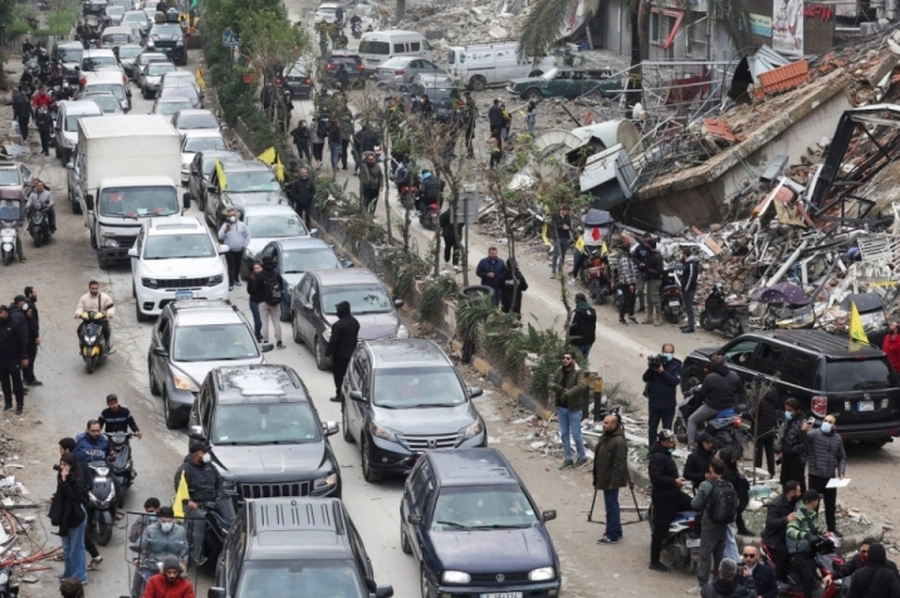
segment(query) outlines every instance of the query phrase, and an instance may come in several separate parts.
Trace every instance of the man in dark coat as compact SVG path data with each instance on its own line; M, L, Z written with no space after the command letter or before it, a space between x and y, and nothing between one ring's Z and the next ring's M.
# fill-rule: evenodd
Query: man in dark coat
M299 174L292 186L292 196L294 203L294 209L304 220L307 230L311 229L310 210L314 201L316 190L315 182L309 176L308 169L304 167L299 170Z
M457 224L453 225L451 209L447 209L439 216L439 231L434 232L436 239L439 232L444 244L444 262L450 262L452 257L452 264L456 270L458 269L460 253L462 248L461 243L462 232L465 224L462 220L462 214L457 214Z
M16 414L22 414L24 402L24 389L21 374L21 368L28 367L28 334L27 323L11 317L10 308L4 305L0 305L0 384L4 397L4 412L13 409L12 400L14 394L16 399Z
M40 136L41 146L41 153L47 157L49 154L50 140L53 124L53 119L46 106L41 106L35 114L35 124Z
M504 261L498 257L498 251L496 247L490 247L488 251L488 256L479 261L476 268L476 274L481 280L481 284L489 287L494 290L493 303L495 306L500 304L499 280L506 268Z
M699 263L691 248L685 246L682 250L682 267L680 281L687 322L685 326L681 327L682 333L693 333L695 322L694 303L699 275Z
M755 425L754 433L755 447L754 466L760 468L762 464L762 457L765 452L767 467L771 477L775 478L775 467L774 448L776 432L777 412L779 405L778 392L775 386L771 385L767 391L759 401L759 405Z
M706 478L709 470L709 466L712 458L715 454L712 435L704 431L698 435L698 443L694 450L688 457L683 472L683 477L692 483L694 492Z
M596 325L597 319L596 312L588 302L585 293L577 293L575 296L575 308L572 314L572 318L569 329L569 336L571 341L582 354L586 360L593 344L594 344L596 336Z
M522 295L528 288L527 281L517 265L514 258L510 258L507 262L506 267L500 277L498 282L501 300L501 312L508 313L521 314Z
M691 448L695 447L696 432L699 425L713 417L720 411L733 407L744 397L745 391L743 384L737 374L728 368L724 356L716 354L710 358L711 364L710 371L702 383L700 394L704 402L689 418L687 427L688 443Z
M27 141L28 135L28 125L33 115L33 110L31 104L25 94L14 90L11 102L12 105L13 115L19 126L19 132L23 141Z
M678 512L691 510L691 498L681 490L686 482L679 477L677 465L671 455L677 443L675 435L671 430L665 429L659 432L658 441L650 448L648 471L652 488L651 495L653 511L652 520L651 554L650 569L668 573L668 568L660 562L660 558L662 542L674 517Z
M656 241L651 239L646 244L648 251L645 262L641 270L646 281L646 293L647 319L642 323L660 326L662 322L662 307L660 294L663 274L665 269L663 257L657 249Z
M189 453L174 474L174 487L177 494L183 475L187 486L189 499L181 507L187 519L201 520L205 519L207 510L215 507L218 499L225 496L223 479L217 468L211 463L211 457L208 453L208 447L199 441L192 441L189 446ZM191 521L190 532L191 560L195 563L199 560L203 545L204 525L195 525ZM219 515L226 516L226 512Z
M744 545L742 552L742 556L746 569L748 569L756 590L755 596L762 598L776 598L778 594L778 586L775 572L773 567L763 564L760 560L760 551L759 547L753 544Z
M662 346L662 363L648 364L648 368L643 375L643 380L646 385L645 395L648 399L649 420L648 433L648 446L652 446L656 441L657 430L660 423L664 429L672 429L677 404L676 395L682 376L682 362L674 357L674 345L667 343Z
M606 533L598 540L598 544L616 544L622 536L622 530L619 505L619 489L626 486L629 482L627 463L627 443L618 413L610 413L603 418L603 433L597 443L594 459L593 480L595 490L603 492L606 515Z
M488 116L490 131L490 135L499 139L502 127L504 123L504 119L499 99L494 99L491 107L488 112Z
M737 576L738 570L737 563L731 559L722 559L718 570L719 574L717 578L704 586L701 591L701 598L757 598L757 593L752 580Z
M351 307L349 302L343 301L336 304L336 313L339 319L332 325L330 338L325 350L326 357L331 359L331 366L335 388L335 396L329 399L333 402L342 402L341 390L348 365L353 352L357 345L360 326L358 321L351 314Z
M646 233L636 240L636 244L632 254L632 258L638 275L635 290L639 305L638 313L646 311L645 296L646 276L645 272L647 257L650 251L648 247L648 244L652 237L649 233Z
M783 491L782 495L768 503L767 508L766 524L761 537L770 551L778 580L784 580L789 572L789 555L786 543L786 530L788 524L796 519L796 504L802 495L803 489L798 481L792 480L783 484Z
M40 344L40 332L39 313L36 305L37 297L37 293L33 286L26 286L24 295L16 296L15 301L22 310L26 317L28 333L28 366L23 368L22 372L25 385L30 386L41 386L42 382L36 379L34 372L35 363L38 347Z
M850 598L895 598L900 595L900 578L898 574L896 564L886 559L886 552L883 545L877 542L870 545L866 565L853 575L850 590Z
M364 209L370 212L374 212L379 194L384 184L384 177L381 168L377 163L373 152L365 152L362 165L360 166L359 179L360 198Z

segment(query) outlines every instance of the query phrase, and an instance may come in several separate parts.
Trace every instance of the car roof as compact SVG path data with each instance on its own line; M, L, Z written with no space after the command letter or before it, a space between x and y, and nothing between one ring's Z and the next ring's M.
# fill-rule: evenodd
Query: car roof
M177 112L175 116L188 116L207 115L216 116L210 110L206 109L184 109Z
M174 185L171 177L160 175L141 175L143 176L119 177L108 177L100 180L100 187L131 186L143 185L154 186L165 186L170 187ZM166 222L175 217L171 216L164 219L159 219L160 222ZM189 220L193 217L182 216L183 219Z
M208 229L201 223L198 217L194 216L169 216L162 218L150 218L146 223L147 234L152 236L186 234L192 234L196 232L209 233Z
M239 152L232 150L202 150L196 153L203 155L202 156L201 160L205 160L208 158L213 158L218 159L222 162L223 166L228 163L241 160L242 158ZM246 212L246 206L245 208L245 214ZM225 160L221 159L225 158Z
M182 135L182 139L201 137L216 138L223 138L221 130L215 129L193 129L185 131ZM183 110L180 112L184 112L187 110Z
M284 498L248 499L243 507L247 510L248 536L254 539L248 552L249 560L296 560L300 558L312 558L330 560L353 558L346 535L347 524L345 512L341 500L334 498L289 497Z
M464 486L509 484L522 485L515 472L502 453L493 448L464 449L425 451L427 456L433 467L440 486Z
M261 171L266 170L271 171L270 167L262 162L257 160L240 160L236 161L231 161L223 164L226 173L233 172L244 172Z
M382 284L380 280L374 272L364 268L343 268L339 269L334 269L314 271L309 273L318 278L323 287L334 286L348 286L356 284Z
M289 238L279 239L270 242L270 244L276 244L280 247L282 251L289 252L296 250L308 249L313 248L328 249L333 250L332 246L325 241L314 237L293 237Z
M391 66L394 64L407 63L416 60L423 59L419 56L393 56L380 65L383 66L390 64Z
M65 111L67 116L83 115L88 114L102 114L102 112L96 103L88 100L77 100L73 101L66 100L59 102L59 106L65 106Z
M244 217L251 216L273 215L296 216L297 214L295 210L289 206L278 204L250 204L243 208ZM207 154L204 151L204 156Z
M175 96L173 97L166 97L156 98L156 103L186 103L184 102L190 103L190 99L183 96Z
M272 364L255 364L239 366L225 366L213 369L211 374L219 391L217 400L221 404L229 404L255 402L259 403L284 402L311 402L305 387L298 375L289 366Z
M61 41L56 43L56 48L73 48L84 49L82 43L78 41Z
M111 56L115 57L113 50L106 48L91 48L89 49L85 49L82 58L86 58L98 56Z
M438 345L429 339L411 338L409 339L379 339L361 342L367 347L373 358L373 366L382 369L415 367L446 366L453 367L452 362Z
M179 326L202 326L212 324L218 324L245 323L237 307L226 299L215 300L205 299L181 299L168 303L166 307L176 318Z
M97 83L102 83L106 84L111 83L116 83L124 85L122 72L118 69L103 69L105 70L93 71L85 71L81 76L86 83L86 84Z
M877 347L856 343L850 344L847 337L829 333L815 329L800 329L798 330L780 330L755 332L742 335L741 339L753 338L778 341L785 344L824 355L828 358L851 358L884 357L884 353Z

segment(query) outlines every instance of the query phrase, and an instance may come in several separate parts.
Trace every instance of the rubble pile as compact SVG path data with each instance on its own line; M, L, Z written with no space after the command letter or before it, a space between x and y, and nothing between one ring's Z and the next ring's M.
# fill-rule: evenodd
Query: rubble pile
M439 50L452 45L482 44L515 39L525 13L522 2L508 2L504 0L472 0L459 4L455 3L419 4L408 7L404 19L396 24L396 28L416 30L432 41Z

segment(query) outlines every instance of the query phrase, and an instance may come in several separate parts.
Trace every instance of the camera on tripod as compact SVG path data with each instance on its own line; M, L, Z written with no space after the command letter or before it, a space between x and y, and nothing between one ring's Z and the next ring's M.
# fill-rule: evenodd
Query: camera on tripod
M657 355L648 356L647 360L649 369L657 370L661 367L665 367L664 366L667 360L662 354L655 354Z

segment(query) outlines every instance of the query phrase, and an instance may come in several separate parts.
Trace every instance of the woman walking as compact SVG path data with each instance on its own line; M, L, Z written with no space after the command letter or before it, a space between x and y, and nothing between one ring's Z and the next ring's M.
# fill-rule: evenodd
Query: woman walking
M894 321L889 324L889 332L884 338L882 345L882 350L887 356L895 371L900 372L900 322Z
M83 583L87 582L84 540L87 521L87 516L83 504L83 500L86 493L86 481L82 479L73 453L64 453L60 458L56 492L52 498L50 509L50 519L52 524L58 526L58 534L61 538L65 564L61 579L74 578Z
M311 165L310 140L310 129L304 119L300 119L295 129L293 129L290 133L298 152L299 157L306 160L307 164Z
M253 262L251 275L248 279L247 286L249 297L249 304L254 323L254 335L258 343L262 341L262 325L259 306L264 300L264 290L260 275L263 269L260 261L257 260Z

